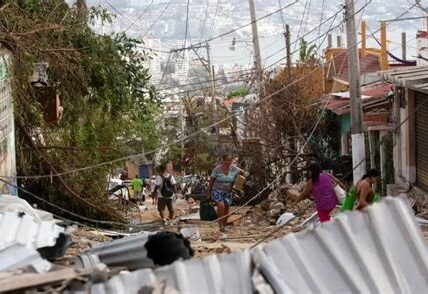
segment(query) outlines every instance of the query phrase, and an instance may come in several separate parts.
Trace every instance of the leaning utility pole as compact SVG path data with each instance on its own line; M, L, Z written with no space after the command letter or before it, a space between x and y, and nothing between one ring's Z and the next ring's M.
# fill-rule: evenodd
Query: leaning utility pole
M349 76L349 87L351 106L351 122L352 144L353 176L354 184L362 178L366 171L365 143L363 130L362 127L362 107L360 81L360 72L358 52L358 47L355 22L354 0L345 0L346 10L345 14L346 20L347 41Z
M251 18L252 30L253 37L254 55L254 62L255 64L259 89L260 99L262 95L262 89L263 75L261 63L261 59L259 42L257 25L255 9L255 1L253 0L249 0L250 14Z

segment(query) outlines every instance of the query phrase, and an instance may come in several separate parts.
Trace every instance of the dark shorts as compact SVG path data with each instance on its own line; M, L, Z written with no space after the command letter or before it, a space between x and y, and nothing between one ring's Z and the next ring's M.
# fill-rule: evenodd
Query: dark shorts
M225 205L231 206L232 204L232 192L225 192L213 190L211 195L212 199L216 202L224 202Z
M173 198L159 198L157 203L158 211L162 211L167 207L169 211L171 211L173 210L172 203Z

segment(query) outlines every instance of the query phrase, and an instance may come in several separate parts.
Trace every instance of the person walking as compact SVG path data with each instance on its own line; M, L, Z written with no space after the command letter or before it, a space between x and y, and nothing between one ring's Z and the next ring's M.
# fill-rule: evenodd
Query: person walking
M334 187L337 185L343 186L341 182L332 175L326 172L323 172L320 165L314 162L309 165L309 176L306 184L303 191L299 196L295 203L305 199L311 195L314 199L315 204L320 222L325 222L330 220L330 214L338 203L337 197L334 191Z
M159 168L161 172L156 178L156 184L154 189L154 193L157 194L157 205L158 211L162 220L163 220L166 225L167 221L163 213L166 207L169 213L169 220L172 220L174 218L173 201L173 197L176 192L176 181L174 177L167 172L166 164L162 164Z
M149 182L151 195L152 199L152 203L153 205L157 205L158 199L157 192L155 192L156 182L156 176L152 176Z
M132 181L132 187L134 192L134 196L138 205L141 205L141 199L143 203L145 201L142 191L143 193L143 181L136 175L134 179Z
M232 204L232 192L233 186L235 179L238 174L245 174L245 172L232 164L234 159L229 155L224 155L222 159L222 164L215 167L211 174L207 190L207 198L212 198L216 204L217 208L217 213L219 228L221 232L224 232L229 212L229 208Z
M372 169L367 172L357 184L356 187L356 192L357 196L358 204L356 208L357 210L361 210L363 209L374 202L374 196L375 194L373 190L373 185L378 181L378 177L380 176L379 172L375 169Z

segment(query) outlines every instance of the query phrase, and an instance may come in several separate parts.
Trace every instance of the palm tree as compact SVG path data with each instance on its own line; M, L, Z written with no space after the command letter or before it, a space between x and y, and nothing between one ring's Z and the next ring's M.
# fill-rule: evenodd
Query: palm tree
M305 38L301 38L299 44L299 53L300 63L310 63L314 61L315 59L316 52L317 46L314 44L308 46L308 42L303 39Z

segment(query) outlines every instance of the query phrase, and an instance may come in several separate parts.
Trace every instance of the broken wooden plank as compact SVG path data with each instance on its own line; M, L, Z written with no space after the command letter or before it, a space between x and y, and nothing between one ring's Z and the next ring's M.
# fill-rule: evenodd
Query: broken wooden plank
M41 274L30 273L22 274L6 278L0 280L0 293L8 291L14 291L28 288L32 288L54 283L59 282L66 280L72 280L85 275L91 274L93 271L92 269L88 269L78 270L71 268L67 268L52 272Z

